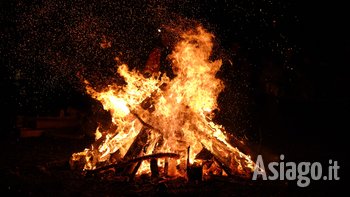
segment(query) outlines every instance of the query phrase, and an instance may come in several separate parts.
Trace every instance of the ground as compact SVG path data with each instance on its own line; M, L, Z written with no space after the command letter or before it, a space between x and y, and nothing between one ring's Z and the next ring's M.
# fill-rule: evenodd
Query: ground
M50 136L43 136L39 138L20 138L9 140L10 143L2 143L1 147L3 151L1 157L3 159L1 171L1 190L4 194L20 196L71 196L73 195L82 196L149 196L171 194L175 195L186 194L203 194L210 193L222 196L243 196L249 196L261 191L277 194L282 193L286 186L275 184L263 184L268 187L262 187L260 183L254 184L246 182L239 182L232 179L226 179L200 183L187 183L182 180L174 181L165 184L153 183L146 178L135 182L128 182L124 180L120 180L112 179L106 176L85 177L79 172L70 170L68 162L70 155L74 152L82 150L90 142L85 139L76 139L58 138Z
M320 196L333 194L340 192L342 181L311 181L310 187L302 188L297 187L295 181L262 181L258 182L249 180L243 181L233 178L227 178L198 183L186 183L180 180L167 182L162 184L153 182L146 178L133 182L114 179L104 175L92 177L83 176L80 172L70 170L68 162L70 157L73 152L81 151L91 143L91 139L72 135L71 137L47 134L40 137L26 138L20 138L17 132L12 132L12 134L3 136L1 145L1 162L0 166L1 180L1 193L15 196L118 196L189 195L202 195L209 194L217 196L286 196L315 195ZM327 105L318 110L319 105L306 105L292 106L290 102L288 105L280 104L278 112L279 119L268 120L268 118L264 119L266 125L262 127L265 134L260 152L264 155L278 155L283 153L288 161L318 161L323 164L327 163L328 159L338 160L341 167L340 174L341 180L345 179L345 149L336 130L341 125L332 125L338 122L328 117L323 119L321 112L331 114L335 110ZM324 133L328 130L332 137L326 138ZM293 117L293 111L304 112ZM276 121L273 129L269 121ZM276 116L270 110L270 118Z

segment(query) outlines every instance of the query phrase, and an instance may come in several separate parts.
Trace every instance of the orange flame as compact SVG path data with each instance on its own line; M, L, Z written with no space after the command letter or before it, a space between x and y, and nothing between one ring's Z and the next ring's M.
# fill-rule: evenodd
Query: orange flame
M170 165L179 165L179 174L183 174L185 169L187 156L191 164L195 161L196 155L204 148L215 154L234 172L244 173L245 169L253 170L253 163L250 157L228 143L224 128L220 125L215 124L212 120L214 110L218 108L217 97L224 88L223 82L215 77L222 64L222 60L210 61L209 59L212 52L214 36L200 26L195 29L181 34L181 39L176 45L170 56L175 77L170 80L164 73L161 77L159 72L146 79L139 71L129 71L125 64L119 66L118 73L125 79L126 85L122 86L111 84L106 91L96 92L86 81L86 88L88 93L103 104L104 109L109 111L112 116L112 122L118 127L105 133L97 130L96 142L101 141L82 152L73 154L72 158L73 162L85 157L84 169L90 170L99 165L105 165L122 160L146 123L152 130L147 136L147 146L138 156L164 152L177 153L181 157ZM138 173L150 173L149 162L143 162ZM153 111L141 106L147 100L151 101L147 107L153 107ZM187 155L187 147L190 147L190 155ZM163 165L163 161L158 164Z

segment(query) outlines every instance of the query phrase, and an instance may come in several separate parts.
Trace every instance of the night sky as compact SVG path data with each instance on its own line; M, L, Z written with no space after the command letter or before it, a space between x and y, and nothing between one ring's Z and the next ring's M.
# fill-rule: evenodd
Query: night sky
M157 42L157 30L161 25L183 20L191 20L199 22L216 36L218 55L225 61L219 76L225 83L227 89L219 98L219 103L222 109L217 116L219 122L242 135L246 134L257 138L259 127L266 128L265 136L272 136L272 140L278 141L282 144L298 139L303 148L315 146L326 152L326 156L343 160L346 149L343 134L349 131L348 123L349 101L349 77L348 73L350 46L348 24L349 12L344 4L333 1L317 1L239 0L150 0L146 1L126 0L74 0L70 1L58 0L36 0L32 1L10 0L1 2L1 95L0 95L3 118L1 122L5 131L12 130L16 115L54 115L59 109L71 106L83 109L89 108L92 101L86 96L80 79L87 79L98 88L103 88L107 83L121 82L115 71L116 56L133 68L142 69L149 53ZM109 48L100 48L103 41L112 42ZM283 134L273 131L285 127L289 128Z

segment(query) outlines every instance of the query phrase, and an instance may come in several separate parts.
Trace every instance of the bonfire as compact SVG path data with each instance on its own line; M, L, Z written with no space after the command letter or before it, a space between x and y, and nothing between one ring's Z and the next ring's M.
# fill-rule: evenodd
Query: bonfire
M254 168L254 163L249 155L243 153L237 147L232 145L223 126L214 123L214 110L218 109L217 98L219 94L224 88L223 82L215 76L222 64L221 60L210 60L213 48L214 35L199 26L193 29L180 33L178 41L169 57L175 77L170 78L164 73L157 72L145 77L140 71L130 70L126 64L118 65L117 73L126 80L124 85L110 84L104 91L97 91L85 80L86 91L95 99L101 102L105 110L110 112L112 119L112 125L108 130L96 129L96 141L88 148L72 155L70 163L73 168L80 169L85 172L101 172L107 169L112 169L117 173L124 175L137 176L143 174L148 174L158 177L188 177L191 169L198 167L204 175L214 174L222 176L235 175L249 176ZM200 157L204 152L207 157Z

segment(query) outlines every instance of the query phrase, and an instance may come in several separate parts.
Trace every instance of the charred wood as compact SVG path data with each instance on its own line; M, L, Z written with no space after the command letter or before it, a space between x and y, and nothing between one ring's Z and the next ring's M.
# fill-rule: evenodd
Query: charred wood
M148 128L143 127L139 133L136 137L132 144L128 150L124 157L124 160L128 160L141 156L143 148L147 144L148 134L149 131ZM131 174L133 170L136 166L138 164L132 163L131 163L127 166L126 166L122 174L126 175L127 174Z
M89 174L94 174L102 171L107 169L114 168L121 168L127 166L132 163L139 162L141 162L145 160L155 159L164 158L170 158L179 159L180 157L180 155L175 153L155 153L157 154L147 155L143 156L132 159L126 161L122 161L118 163L109 165L99 168L92 170L87 170L86 173Z
M159 177L159 172L158 167L157 160L156 158L152 158L150 161L151 174L152 178L156 178Z

